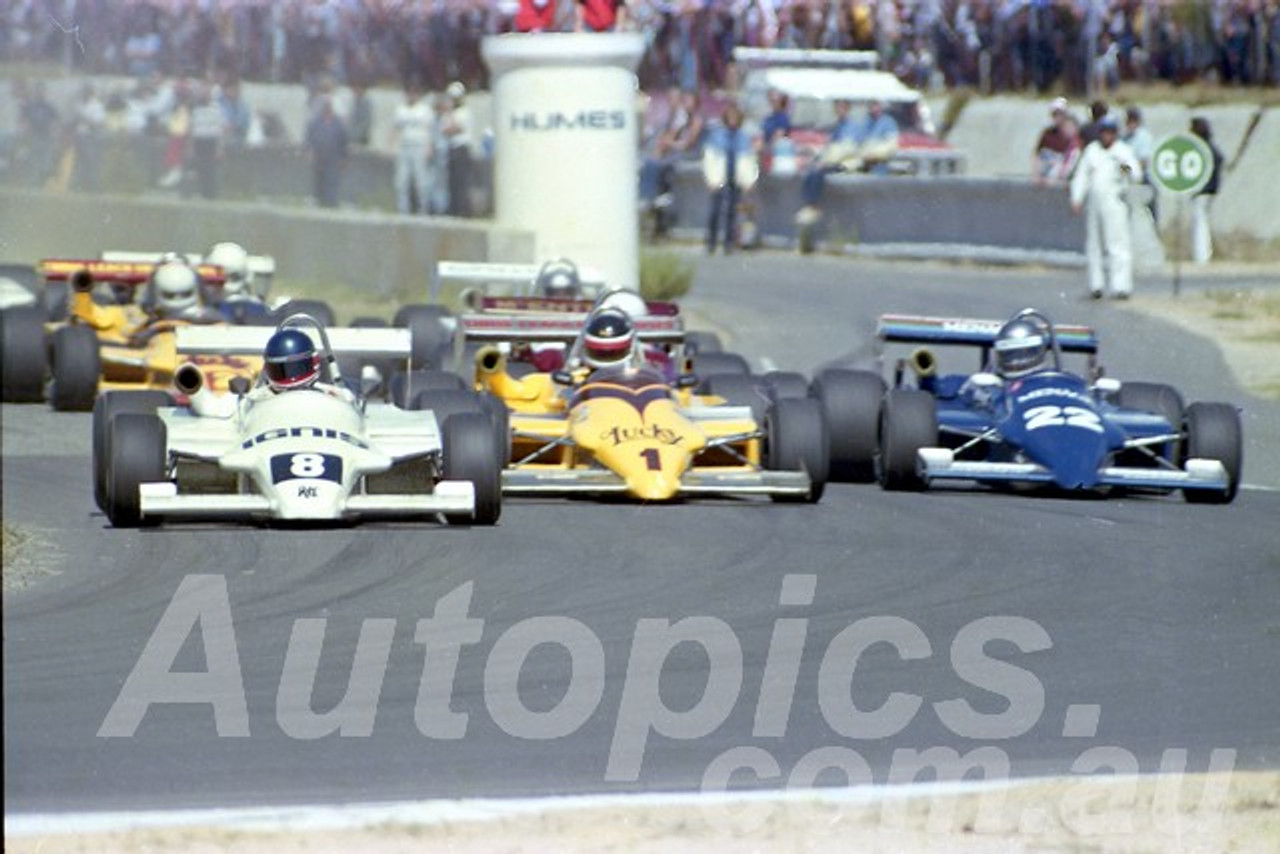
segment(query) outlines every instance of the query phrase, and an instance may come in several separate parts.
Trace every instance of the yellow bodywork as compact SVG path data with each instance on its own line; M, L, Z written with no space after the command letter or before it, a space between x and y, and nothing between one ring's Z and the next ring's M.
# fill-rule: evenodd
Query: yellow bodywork
M68 299L69 323L88 326L98 335L102 374L99 385L100 390L144 389L172 390L174 373L183 363L196 363L204 373L206 386L216 391L226 391L229 381L236 376L255 377L261 368L261 357L211 355L181 356L177 353L174 329L187 323L179 320L152 320L136 305L97 305L89 292L73 292ZM61 324L52 324L47 331L52 332Z
M511 376L500 358L485 359L483 351L477 361L477 387L501 398L508 406L513 437L512 468L522 472L558 476L571 483L573 473L606 470L620 478L627 496L650 501L670 500L681 493L682 480L690 473L704 471L754 473L761 463L761 444L755 419L726 413L724 418L691 418L686 414L691 406L704 410L725 403L722 399L673 389L658 372L642 369L588 376L580 371L572 385L558 385L549 374L535 373L519 379Z

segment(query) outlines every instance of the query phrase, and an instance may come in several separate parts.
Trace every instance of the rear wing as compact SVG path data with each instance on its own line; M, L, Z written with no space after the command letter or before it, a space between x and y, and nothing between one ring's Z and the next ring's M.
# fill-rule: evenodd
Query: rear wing
M154 259L150 261L125 261L90 259L45 259L40 262L40 272L45 281L67 281L80 271L87 271L95 282L108 282L116 284L139 285L147 282L158 265ZM197 264L193 268L206 284L222 284L225 280L223 269L217 265Z
M437 263L432 298L438 302L441 286L448 281L469 285L479 290L482 295L533 296L535 284L543 265L475 262L443 261ZM584 294L594 297L605 289L606 281L602 273L588 268L578 268L579 280Z
M464 340L473 341L545 343L556 342L570 344L577 339L583 327L585 316L568 315L560 316L511 314L505 315L483 314L467 314L459 318L459 327L462 331ZM684 339L683 321L677 316L648 316L632 319L637 336L643 342L680 344Z
M962 318L944 318L904 315L882 315L877 321L877 338L883 342L970 346L989 348L994 344L997 334L1007 321L1001 320ZM1087 326L1054 324L1053 330L1061 352L1097 354L1098 340L1093 329Z
M101 253L101 261L120 262L156 263L166 253L154 252L145 252L122 250L108 250ZM255 276L273 277L276 270L276 263L273 256L249 255L247 259L248 271ZM193 265L201 265L203 261L203 256L197 253L186 253L181 256L189 263Z
M596 305L596 300L530 296L480 296L472 300L470 307L479 313L520 314L570 314L587 315ZM661 301L646 301L646 306L650 315L675 317L680 313L676 303Z
M235 326L214 324L182 326L175 330L176 350L179 355L226 355L237 356L262 355L268 341L277 330L269 326ZM334 356L361 359L408 359L412 351L412 333L407 328L370 328L332 327L325 330ZM323 346L317 330L308 326L294 326L312 337L318 347Z

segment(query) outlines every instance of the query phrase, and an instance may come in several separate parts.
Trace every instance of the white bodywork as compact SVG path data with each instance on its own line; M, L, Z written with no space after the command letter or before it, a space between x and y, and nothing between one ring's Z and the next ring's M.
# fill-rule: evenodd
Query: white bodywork
M192 397L192 407L163 408L157 411L166 428L171 480L141 485L141 509L144 516L171 515L214 517L252 516L284 520L333 520L369 515L473 514L476 496L472 482L438 480L443 467L441 430L433 413L362 401L343 386L318 383L312 388L276 393L261 385L243 396L217 395L204 389ZM178 331L178 352L191 355L213 351L237 353L259 352L274 329L261 327L187 327ZM328 330L333 354L406 359L410 348L407 329L339 329ZM369 477L397 472L375 495L366 492Z

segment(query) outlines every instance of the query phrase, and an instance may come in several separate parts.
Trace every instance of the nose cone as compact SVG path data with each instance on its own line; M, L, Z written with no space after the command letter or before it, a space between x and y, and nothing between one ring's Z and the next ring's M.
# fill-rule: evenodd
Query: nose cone
M635 498L646 501L666 501L672 499L678 494L680 486L680 475L664 472L639 472L627 478L628 491Z

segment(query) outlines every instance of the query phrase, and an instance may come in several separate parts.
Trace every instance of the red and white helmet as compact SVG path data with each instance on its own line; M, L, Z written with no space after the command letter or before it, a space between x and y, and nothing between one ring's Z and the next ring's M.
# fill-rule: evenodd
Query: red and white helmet
M593 313L585 325L582 340L582 359L585 364L595 369L624 366L633 356L636 334L634 325L626 313L616 308L602 308Z

